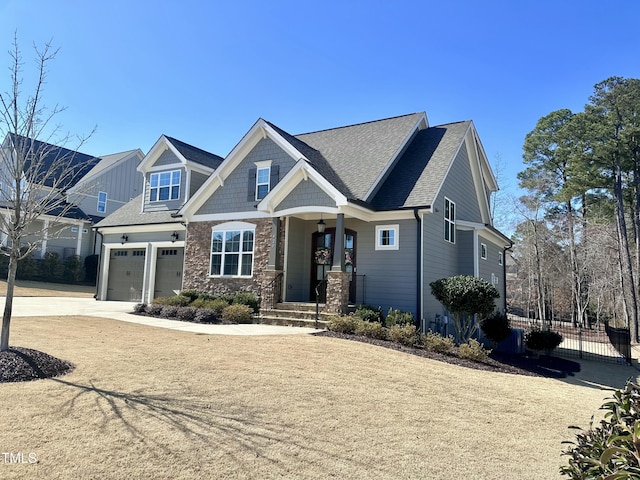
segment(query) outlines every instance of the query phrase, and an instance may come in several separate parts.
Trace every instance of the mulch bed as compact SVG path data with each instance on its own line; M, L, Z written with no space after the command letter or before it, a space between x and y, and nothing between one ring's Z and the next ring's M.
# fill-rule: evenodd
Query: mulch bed
M6 351L0 352L0 383L32 381L33 380L56 377L71 372L74 368L73 364L36 350L20 347L13 347Z
M521 375L554 378L564 378L571 376L580 371L580 363L557 357L545 355L514 355L497 352L492 352L487 359L481 362L459 357L455 349L451 354L443 354L426 350L418 347L410 347L389 341L374 339L357 335L343 334L330 331L324 331L314 334L318 336L325 336L344 339L366 343L392 349L406 353L473 369Z

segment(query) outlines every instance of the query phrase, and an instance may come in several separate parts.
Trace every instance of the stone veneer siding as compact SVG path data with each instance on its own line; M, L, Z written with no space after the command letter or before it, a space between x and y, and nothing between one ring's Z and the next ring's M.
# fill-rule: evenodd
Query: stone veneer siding
M272 222L271 218L244 220L255 225L253 271L252 277L209 277L211 238L213 226L228 222L197 222L189 223L187 227L187 238L185 250L185 263L183 289L191 289L216 295L233 294L239 292L251 292L259 296L261 292L261 284L268 265Z

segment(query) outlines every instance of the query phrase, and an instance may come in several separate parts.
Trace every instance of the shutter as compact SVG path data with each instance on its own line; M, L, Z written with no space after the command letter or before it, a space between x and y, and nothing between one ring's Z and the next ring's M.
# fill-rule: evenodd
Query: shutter
M270 190L272 190L279 181L279 165L272 165L270 168Z
M257 169L252 167L249 171L248 180L248 193L247 200L252 202L256 200L256 181Z

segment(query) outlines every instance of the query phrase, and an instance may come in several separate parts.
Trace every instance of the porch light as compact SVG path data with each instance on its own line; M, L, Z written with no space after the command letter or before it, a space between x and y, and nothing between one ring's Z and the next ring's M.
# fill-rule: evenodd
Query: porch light
M124 234L121 237L121 243L123 244L128 241L128 235Z
M172 243L179 239L179 235L175 230L171 235Z
M325 231L326 226L325 222L321 219L317 224L317 232L320 233L324 233Z

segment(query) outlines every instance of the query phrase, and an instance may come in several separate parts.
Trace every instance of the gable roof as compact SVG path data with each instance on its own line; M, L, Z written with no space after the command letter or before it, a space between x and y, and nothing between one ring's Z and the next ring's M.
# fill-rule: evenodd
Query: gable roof
M427 127L426 114L422 112L407 115L293 136L317 153L312 163L325 178L332 183L348 198L354 200L369 201L368 197L402 150L418 129Z
M215 169L222 163L224 159L217 155L198 148L169 136L164 135L167 140L173 145L184 158L190 161Z
M85 181L96 177L106 171L116 166L121 161L136 154L140 160L144 156L139 148L122 152L106 155L99 157L99 162L88 172L83 176L82 180ZM69 190L73 192L73 189Z
M397 163L371 202L373 207L380 210L387 210L403 208L423 207L432 205L443 181L472 123L471 120L437 126L422 130L417 134Z
M100 159L93 156L44 142L9 133L9 146L27 152L27 156L23 171L29 170L33 165L37 167L38 172L31 172L38 183L42 180L44 186L66 190L73 186L97 165ZM65 178L59 179L63 173Z
M141 207L143 199L143 194L140 194L96 224L95 227L99 228L104 227L139 225L174 223L181 221L173 216L175 210L167 210L152 212L141 212Z

